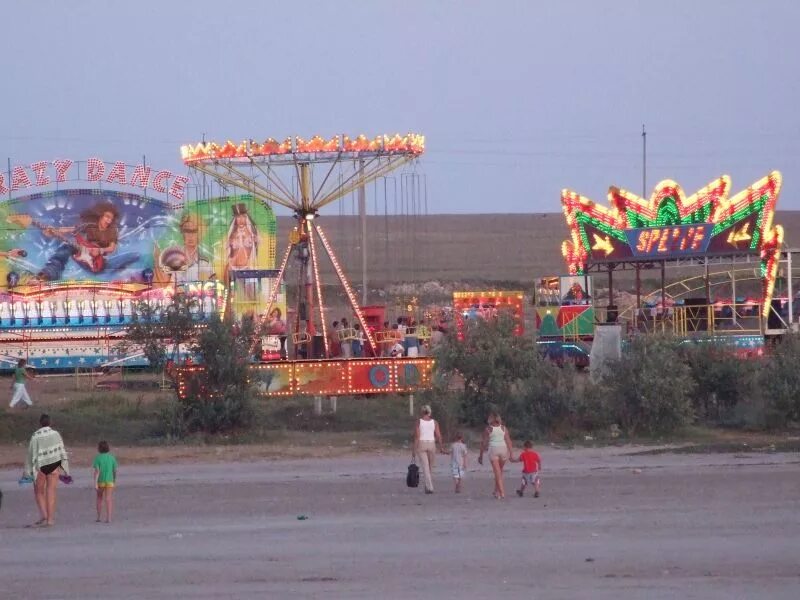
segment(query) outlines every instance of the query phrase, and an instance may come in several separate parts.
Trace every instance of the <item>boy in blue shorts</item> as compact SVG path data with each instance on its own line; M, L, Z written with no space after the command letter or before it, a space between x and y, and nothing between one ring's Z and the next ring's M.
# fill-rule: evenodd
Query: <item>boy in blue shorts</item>
M455 493L460 493L464 476L466 472L467 464L467 456L468 450L463 440L463 436L460 432L455 435L450 453L451 455L451 470L455 485Z

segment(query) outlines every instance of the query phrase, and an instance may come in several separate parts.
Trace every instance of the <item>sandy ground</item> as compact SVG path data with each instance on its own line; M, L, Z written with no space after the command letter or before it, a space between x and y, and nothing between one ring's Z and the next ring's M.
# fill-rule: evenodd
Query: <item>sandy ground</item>
M800 454L738 454L631 456L632 448L560 450L542 450L546 468L543 496L493 500L489 468L472 465L464 494L453 495L445 459L437 465L436 494L429 496L403 486L407 455L361 456L325 459L124 466L120 478L116 523L94 524L93 493L87 469L75 469L76 483L60 488L58 522L53 529L25 528L36 518L31 489L17 486L18 469L0 471L0 485L5 493L0 520L0 598L257 598L288 594L302 598L630 598L798 598L800 590ZM519 465L511 465L508 488L516 484Z

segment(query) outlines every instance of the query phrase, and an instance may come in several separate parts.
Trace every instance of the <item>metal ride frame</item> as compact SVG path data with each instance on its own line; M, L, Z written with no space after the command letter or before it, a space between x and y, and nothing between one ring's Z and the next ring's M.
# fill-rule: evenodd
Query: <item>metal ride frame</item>
M424 152L424 137L417 134L381 136L376 138L337 136L327 140L316 136L307 141L297 137L278 142L271 138L262 143L246 141L239 144L206 142L180 148L186 166L211 176L224 185L237 187L269 203L274 203L292 210L297 223L282 258L277 278L251 344L253 348L274 304L293 249L300 258L300 281L303 286L306 309L305 320L298 309L294 327L294 338L306 337L309 342L317 333L313 317L315 306L319 313L325 358L330 357L326 316L319 273L319 258L315 238L319 240L333 267L374 355L377 347L354 292L323 230L314 220L322 208L414 160ZM354 172L339 180L332 176L336 167L350 162ZM292 172L297 184L296 194L279 175L284 171ZM324 167L324 174L315 185L314 168L318 165ZM301 319L306 325L305 333L300 331ZM298 292L298 306L302 296Z
M679 258L668 261L637 261L608 264L597 263L588 265L587 273L609 273L609 304L613 304L612 272L616 270L624 271L632 269L636 271L636 306L641 308L643 299L657 300L663 313L652 324L654 330L684 335L697 328L693 326L697 320L706 322L710 333L765 335L777 335L796 328L800 306L796 305L794 269L800 269L800 262L795 258L800 252L799 248L785 248L780 251L779 261L786 285L786 306L785 315L770 307L766 318L758 305L751 301L737 302L737 283L759 281L760 257L752 254L733 254L726 256ZM693 292L701 292L707 299L708 304L693 307L673 306L667 315L667 299L679 298ZM662 285L658 289L643 295L641 291L641 272L660 268ZM618 321L628 321L634 329L645 331L649 330L647 321L642 319L639 310L629 308L618 313ZM711 301L713 287L731 285L731 302L722 305L728 309L726 315L718 316L721 307ZM704 273L679 280L666 284L666 269L682 268L703 267ZM778 321L781 327L769 327L769 321ZM605 322L608 316L600 314L599 320ZM722 270L710 270L715 266L721 266Z
M606 273L608 277L609 307L615 307L613 277L615 271L635 271L636 302L633 308L612 315L596 306L598 323L627 321L633 330L666 332L682 335L697 330L700 322L706 323L710 333L764 334L766 319L762 319L760 309L752 315L749 305L735 303L736 265L749 265L755 269L759 268L760 259L756 254L737 253L723 256L674 258L669 260L630 260L613 263L587 263L586 275ZM715 307L711 300L711 278L719 273L709 271L713 265L731 265L730 273L734 294L730 317L715 317ZM701 291L708 304L695 306L667 306L667 301L695 290ZM704 274L667 284L666 270L678 268L704 268ZM654 270L660 272L660 287L643 295L641 287L641 273ZM650 319L646 318L642 303L646 297L657 301L657 314ZM702 285L693 288L685 285L684 281L702 279ZM684 287L680 293L670 293L670 289ZM742 282L756 277L738 279Z

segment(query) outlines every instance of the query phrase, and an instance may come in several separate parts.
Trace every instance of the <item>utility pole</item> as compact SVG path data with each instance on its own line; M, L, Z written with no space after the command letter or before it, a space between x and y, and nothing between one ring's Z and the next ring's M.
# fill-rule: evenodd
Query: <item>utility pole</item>
M642 198L647 198L646 173L646 135L646 131L644 123L642 129L643 168L642 177Z
M367 273L367 234L366 211L366 194L364 182L364 160L360 158L359 165L361 184L359 188L358 200L359 204L359 214L361 222L361 243L362 265L362 306L367 304L368 291L367 288L368 284Z

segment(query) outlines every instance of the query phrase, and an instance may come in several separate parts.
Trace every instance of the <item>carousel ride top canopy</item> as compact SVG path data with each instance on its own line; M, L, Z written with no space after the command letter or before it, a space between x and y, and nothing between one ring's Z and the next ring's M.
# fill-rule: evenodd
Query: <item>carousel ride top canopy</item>
M784 234L781 225L773 225L774 212L782 181L781 173L774 171L739 193L729 197L731 179L723 175L689 197L675 181L665 180L657 184L649 200L623 189L611 187L608 193L609 208L567 189L562 191L561 200L571 238L562 243L562 252L570 274L586 273L591 270L612 269L619 263L649 263L698 257L752 255L759 255L763 293L763 312L769 311Z
M325 139L317 134L308 140L300 137L288 138L281 142L269 137L263 143L249 140L236 143L231 141L221 144L212 141L181 146L181 156L186 165L209 173L222 182L244 188L267 200L294 210L310 213L350 193L362 185L387 174L402 164L420 156L424 152L425 136L409 132L405 135L381 135L371 139L362 134L354 138L344 135ZM288 186L270 171L271 166L290 165L311 165L330 162L330 167L313 192L301 181L299 193L293 193ZM358 174L341 181L332 176L336 164L349 160L362 161ZM255 167L263 177L261 182L252 172L244 171L249 167Z

